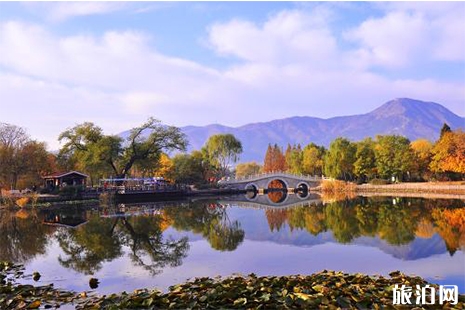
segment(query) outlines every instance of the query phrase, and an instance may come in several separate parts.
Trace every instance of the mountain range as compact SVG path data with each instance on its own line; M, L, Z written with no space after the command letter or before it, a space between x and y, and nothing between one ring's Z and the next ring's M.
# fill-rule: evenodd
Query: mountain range
M239 127L229 127L216 124L204 126L188 126L180 128L188 136L189 144L189 150L200 149L211 135L221 133L231 133L242 142L244 151L240 158L240 162L253 161L262 162L269 143L276 143L284 148L288 143L306 145L311 142L328 147L331 141L338 137L344 137L354 141L358 141L368 137L393 134L402 135L413 141L419 138L426 138L433 142L439 137L440 130L445 122L453 129L465 128L465 118L455 114L438 103L428 102L405 98L399 98L387 102L369 113L357 115L336 117L325 119L306 116L299 116L258 123L247 124Z
M356 142L367 137L374 137L378 135L388 135L395 134L405 136L412 141L422 137L434 142L438 137L442 127L445 122L453 129L465 128L465 118L457 115L438 103L428 102L406 98L399 98L387 102L369 113L349 116L342 116L325 119L307 116L298 116L264 122L247 124L239 127L231 127L215 124L204 126L188 126L180 128L188 138L189 144L188 151L200 149L212 134L227 133L232 134L242 142L244 152L240 156L240 162L253 161L262 162L268 145L276 143L284 148L289 144L300 144L304 146L311 142L328 147L331 141L338 137L344 137ZM121 137L126 137L130 131L122 132Z

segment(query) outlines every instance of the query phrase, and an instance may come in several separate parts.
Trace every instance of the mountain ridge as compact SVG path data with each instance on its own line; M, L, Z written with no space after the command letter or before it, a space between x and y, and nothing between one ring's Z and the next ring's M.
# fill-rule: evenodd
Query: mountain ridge
M236 127L231 127L218 124L212 124L204 126L186 126L180 128L186 135L189 142L188 151L200 149L211 135L230 133L234 135L242 142L244 151L240 158L240 162L253 161L262 162L268 145L276 143L285 148L289 144L300 144L304 146L311 142L328 147L331 141L338 137L344 137L356 142L367 137L392 134L403 135L412 141L422 137L434 142L439 136L441 128L445 122L453 129L465 129L465 118L455 114L438 103L428 102L407 98L396 98L385 103L368 113L343 116L336 116L326 119L310 116L295 116L263 122L251 123ZM127 136L127 131L120 135Z
M441 126L446 122L452 129L465 128L465 118L457 115L438 103L405 98L396 98L367 113L344 116L336 116L326 119L309 116L296 116L264 122L251 123L236 127L232 127L216 124L201 126L188 126L180 128L187 136L190 143L189 150L198 149L202 147L210 135L221 133L232 133L243 143L244 152L241 156L241 162L254 160L261 163L269 143L276 144L286 147L287 143L306 145L311 142L328 147L330 142L340 136L347 138L353 141L358 141L366 137L375 137L376 135L397 134L405 136L413 141L419 138L438 139Z

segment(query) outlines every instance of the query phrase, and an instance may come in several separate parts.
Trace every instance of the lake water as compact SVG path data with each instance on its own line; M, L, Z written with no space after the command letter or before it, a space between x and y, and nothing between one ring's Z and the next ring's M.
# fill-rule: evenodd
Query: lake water
M301 202L289 208L273 207L243 202L243 197L233 197L228 199L152 203L93 208L72 206L39 211L0 211L0 259L26 264L26 275L38 270L41 274L40 284L54 283L56 287L80 291L89 290L89 279L93 277L101 280L96 292L105 294L147 287L165 290L171 285L196 277L254 273L260 275L311 274L325 269L385 275L394 270L421 276L434 283L458 285L461 293L465 293L465 206L462 200L445 200L390 198L359 198L338 202L324 203L315 199ZM22 282L35 283L29 277Z

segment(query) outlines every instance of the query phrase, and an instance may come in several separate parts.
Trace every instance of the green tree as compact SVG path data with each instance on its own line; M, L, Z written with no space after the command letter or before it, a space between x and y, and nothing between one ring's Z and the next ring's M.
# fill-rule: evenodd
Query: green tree
M290 152L286 151L286 171L287 171L294 174L301 174L302 172L302 161L303 157L302 150L300 144L296 146L295 145L290 148L289 147L289 151Z
M339 137L332 141L329 148L328 152L326 153L324 167L325 165L325 173L331 177L340 179L349 180L353 178L354 163L355 161L356 146L348 140L344 138Z
M206 143L205 148L207 152L208 157L213 164L218 167L219 177L220 178L227 175L231 164L236 162L239 160L239 156L243 151L241 142L237 139L231 134L218 134L210 137Z
M131 130L125 142L120 137L103 135L101 128L91 123L84 123L67 130L60 134L59 141L64 141L65 143L60 152L64 156L77 158L77 160L84 168L92 170L97 169L106 173L110 169L116 177L123 178L129 174L132 167L136 164L140 164L144 166L148 164L156 165L162 152L168 152L174 150L185 150L187 143L185 136L178 128L171 126L166 126L162 124L157 120L150 118L147 122L142 125Z
M255 162L247 162L245 163L239 163L236 167L236 177L245 177L255 175L261 172L262 166Z
M200 184L205 183L204 173L202 164L203 158L198 156L194 156L189 154L178 154L173 157L172 161L173 165L173 178L176 183L191 184Z
M376 175L376 166L375 147L375 143L371 138L367 138L357 143L356 144L356 152L355 157L356 159L354 165L354 172L357 177L362 181L366 181L372 178Z
M404 179L405 175L409 175L410 171L412 168L414 156L412 149L410 147L410 141L405 137L397 135L388 135L384 136L377 136L376 139L375 153L378 173L381 177L386 178Z

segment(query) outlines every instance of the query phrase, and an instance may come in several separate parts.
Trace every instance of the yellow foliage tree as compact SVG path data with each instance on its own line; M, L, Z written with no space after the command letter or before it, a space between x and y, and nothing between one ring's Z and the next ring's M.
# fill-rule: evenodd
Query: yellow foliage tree
M156 169L154 170L154 174L157 176L162 177L166 180L171 181L173 181L174 166L173 162L169 157L169 156L164 153L162 153L160 157L158 165Z
M413 151L415 158L412 164L412 173L416 174L420 178L426 179L429 172L429 166L431 162L432 155L433 145L429 140L425 139L418 139L410 143L410 147Z
M236 166L236 177L245 177L253 175L260 173L262 166L255 162L247 162L245 163L241 163Z
M450 132L446 132L435 145L432 151L432 159L430 167L433 172L446 172L465 173L465 133L460 130Z

